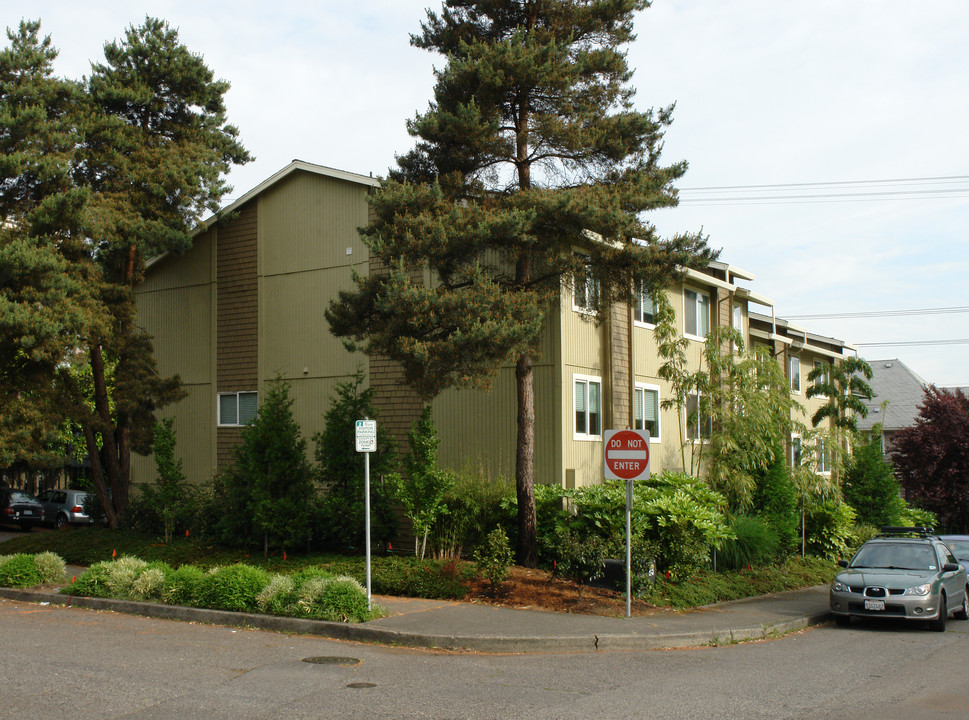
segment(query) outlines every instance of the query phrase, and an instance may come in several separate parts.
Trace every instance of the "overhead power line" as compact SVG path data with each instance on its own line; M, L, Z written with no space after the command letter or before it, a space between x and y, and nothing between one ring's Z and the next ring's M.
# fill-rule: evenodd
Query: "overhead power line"
M862 311L854 312L817 314L791 315L784 315L785 319L797 320L808 319L840 319L863 318L892 317L951 314L969 312L969 306L954 306L952 307L930 308L903 310Z
M883 347L906 346L927 346L958 345L969 344L969 338L964 338L960 339L936 340L899 341L895 342L871 342L867 343L861 342L853 342L852 345L859 347Z
M716 205L870 201L926 199L943 199L969 197L969 175L942 176L840 181L685 187L679 190L681 204L703 204Z

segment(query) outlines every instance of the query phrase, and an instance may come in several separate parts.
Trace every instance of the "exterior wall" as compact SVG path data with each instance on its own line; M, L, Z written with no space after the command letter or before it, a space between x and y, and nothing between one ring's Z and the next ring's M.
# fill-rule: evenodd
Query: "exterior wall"
M260 320L258 335L258 377L261 385L278 376L289 381L294 415L307 439L323 429L323 416L338 383L349 381L358 370L368 375L368 359L363 353L348 353L341 340L332 335L323 313L339 291L351 289L353 270L366 276L369 266L368 252L356 229L368 223L367 187L340 179L296 171L262 193L258 201L258 312ZM315 449L310 441L308 449L311 454Z
M214 266L217 229L212 229L196 238L193 247L182 256L168 256L157 262L136 292L138 323L153 335L153 345L159 372L162 376L179 375L187 396L174 406L163 409L160 416L174 416L179 453L189 481L199 483L209 480L216 465L215 344L215 320L216 290ZM152 480L156 475L154 458L134 454L132 458L132 477L136 483Z
M217 237L216 264L217 289L216 318L216 383L218 392L258 391L258 343L259 339L257 239L258 217L257 204L251 202L242 208L236 217L221 227ZM241 428L217 427L217 470L231 463L233 450L240 442Z

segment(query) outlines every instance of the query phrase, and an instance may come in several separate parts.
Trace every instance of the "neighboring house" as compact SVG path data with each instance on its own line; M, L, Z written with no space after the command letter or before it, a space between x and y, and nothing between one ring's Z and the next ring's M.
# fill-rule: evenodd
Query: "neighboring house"
M350 379L359 368L375 391L378 419L404 449L408 432L422 405L391 361L348 352L330 332L323 312L339 290L351 287L352 274L380 271L356 231L368 222L367 196L378 180L295 160L196 231L194 247L183 255L152 259L137 293L139 321L153 337L160 374L179 374L188 396L172 408L184 470L190 479L202 482L229 464L242 427L255 414L263 384L278 375L290 382L295 416L307 438L323 428L323 416L336 385ZM535 367L535 482L575 487L602 481L602 432L608 428L645 427L651 431L651 470L678 469L682 442L703 442L711 428L701 420L688 428L676 411L660 407L670 390L659 377L653 312L647 288L639 288L637 303L612 307L599 325L591 320L597 289L591 280L564 285L549 315ZM790 372L790 358L799 357L799 393L815 360L836 361L849 347L837 340L811 335L775 318L750 312L750 304L772 308L772 302L745 287L753 275L716 261L702 272L688 270L681 284L664 290L674 307L681 332L689 341L689 363L697 369L708 332L717 325L733 325L750 341L766 344ZM501 370L491 391L448 390L433 401L433 416L440 436L439 459L444 466L480 470L491 476L514 477L516 429L516 393L513 367ZM131 472L136 483L152 479L155 473L153 459L136 457Z
M866 418L859 418L858 427L861 432L870 434L877 423L882 427L882 449L884 453L890 452L892 437L901 429L915 425L927 385L925 381L898 359L869 361L872 372L872 377L869 383L873 391L873 399L864 401L869 410Z

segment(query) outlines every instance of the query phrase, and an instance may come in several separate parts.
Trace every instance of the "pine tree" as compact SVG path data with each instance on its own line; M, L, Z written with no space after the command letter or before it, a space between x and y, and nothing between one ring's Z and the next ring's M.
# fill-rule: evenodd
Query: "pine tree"
M673 183L686 171L686 163L659 164L662 135L672 119L672 107L643 112L633 109L629 67L621 47L633 39L633 14L649 5L643 0L448 0L439 15L431 10L411 44L446 56L446 67L436 71L434 102L407 125L418 141L372 199L373 220L362 234L371 252L384 263L388 271L359 279L354 291L342 293L326 313L334 332L400 361L408 381L428 399L448 387L487 387L503 365L514 364L518 402L516 468L520 564L535 565L537 544L534 493L535 412L533 368L543 322L555 297L572 279L593 275L599 294L594 307L605 315L615 300L630 301L634 277L656 288L670 284L680 266L703 266L713 257L700 235L682 235L663 241L640 214L677 203ZM429 267L434 283L413 279Z
M61 325L29 317L43 332L38 336L26 333L11 363L3 356L3 387L8 390L25 358L34 360L35 378L47 388L30 396L33 401L57 399L48 409L66 413L81 427L91 462L94 483L110 524L115 526L128 507L130 452L149 452L155 410L179 398L179 379L160 377L152 355L151 339L135 326L134 286L141 278L146 260L160 254L185 251L191 244L191 232L205 211L215 211L227 188L222 178L232 164L249 160L233 126L226 123L223 98L229 84L216 80L204 61L179 42L177 32L162 21L147 17L143 26L128 28L123 41L106 44L104 63L94 65L84 84L53 79L51 65L55 53L48 39L38 40L39 23L23 23L0 63L0 141L5 152L1 207L23 246L16 248L39 272L16 283L16 293L48 293ZM90 365L91 388L80 384L65 359Z
M293 400L290 396L288 384L279 377L267 385L255 419L243 431L241 444L236 450L234 463L224 479L224 490L235 497L238 512L244 513L251 522L253 537L261 538L266 558L271 545L286 549L308 540L315 492L311 469L306 456L306 443L292 413Z

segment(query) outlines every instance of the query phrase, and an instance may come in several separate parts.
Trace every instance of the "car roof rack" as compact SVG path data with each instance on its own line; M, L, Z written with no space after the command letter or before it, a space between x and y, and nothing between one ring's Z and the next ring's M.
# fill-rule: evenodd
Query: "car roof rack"
M917 536L923 538L931 537L935 535L934 528L926 526L883 526L881 529L882 536Z

